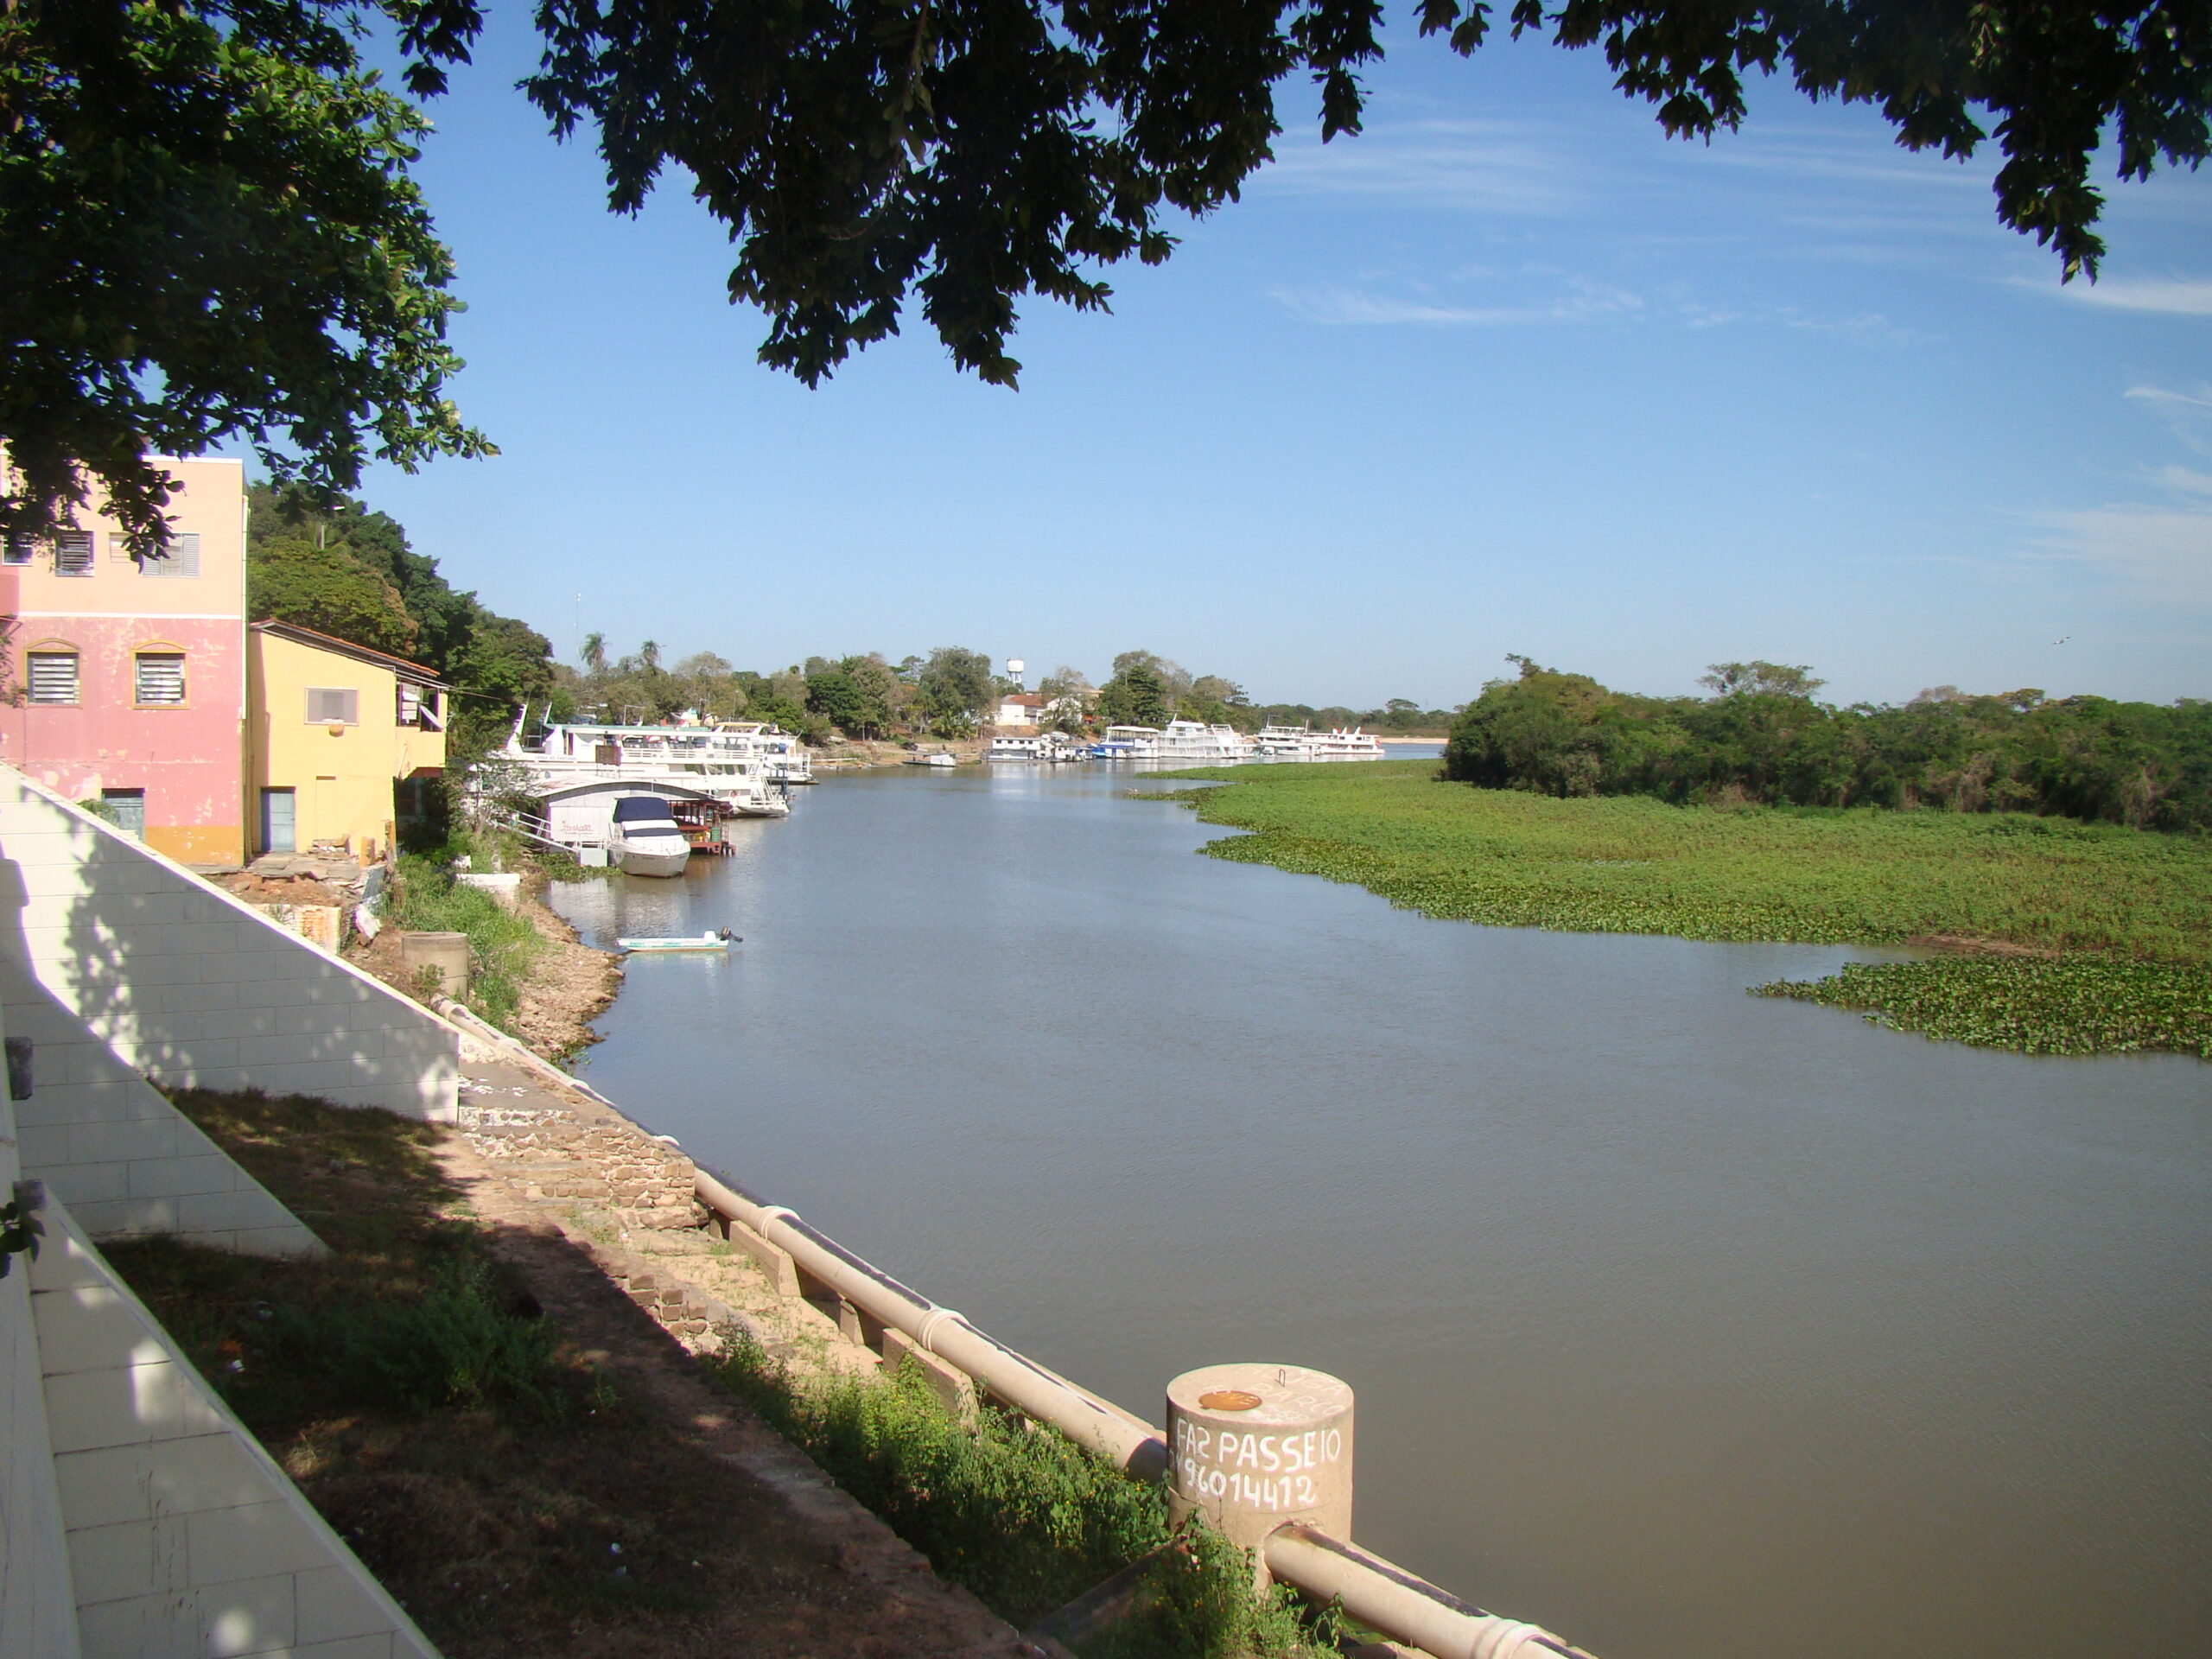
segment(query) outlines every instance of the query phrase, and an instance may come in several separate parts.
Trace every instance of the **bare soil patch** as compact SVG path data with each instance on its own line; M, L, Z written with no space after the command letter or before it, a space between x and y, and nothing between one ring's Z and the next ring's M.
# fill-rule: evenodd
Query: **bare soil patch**
M308 1101L181 1094L179 1103L334 1247L330 1262L267 1263L164 1241L118 1247L117 1262L308 1495L451 1659L861 1656L1013 1656L1030 1651L970 1596L939 1580L919 1557L703 1373L671 1328L656 1287L609 1277L627 1236L690 1236L688 1160L586 1097L558 1098L509 1066L471 1066L476 1128L463 1132ZM468 1273L482 1275L503 1330L550 1332L550 1358L528 1389L404 1410L343 1367L309 1364L302 1354L343 1346L367 1306L433 1300ZM521 1156L485 1156L512 1138Z

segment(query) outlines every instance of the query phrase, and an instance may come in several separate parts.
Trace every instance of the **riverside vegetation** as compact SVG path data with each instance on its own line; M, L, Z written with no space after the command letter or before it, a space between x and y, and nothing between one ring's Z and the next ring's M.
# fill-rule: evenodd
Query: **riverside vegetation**
M1077 1645L1080 1659L1311 1659L1334 1653L1341 1624L1332 1608L1311 1612L1284 1586L1253 1596L1249 1558L1203 1527L1173 1531L1160 1485L1136 1482L1054 1432L984 1401L971 1422L954 1415L911 1363L888 1380L853 1375L803 1377L740 1333L729 1332L716 1370L726 1384L951 1579L1019 1627L1065 1605L1137 1559L1154 1557L1145 1603L1132 1618Z
M1637 796L1560 798L1520 790L1471 788L1440 779L1432 762L1384 761L1353 767L1324 765L1206 769L1173 774L1227 784L1187 796L1203 821L1253 832L1208 844L1209 855L1363 885L1406 909L1491 925L1673 935L1698 939L1932 946L1942 953L1923 962L1857 965L1817 985L1770 985L1760 991L1859 1008L1893 1027L2044 1054L2168 1049L2212 1058L2212 851L2204 838L2013 812L1974 813L1721 804L1688 806Z

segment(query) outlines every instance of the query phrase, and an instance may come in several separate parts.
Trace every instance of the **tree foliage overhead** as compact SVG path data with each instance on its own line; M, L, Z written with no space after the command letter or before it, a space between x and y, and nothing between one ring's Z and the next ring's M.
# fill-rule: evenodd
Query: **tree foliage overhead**
M145 453L190 454L243 436L274 475L345 491L370 456L402 464L491 449L444 399L452 265L408 172L424 118L359 66L352 26L377 12L397 32L411 92L435 95L481 30L480 0L6 0L0 15L0 430L17 469L0 495L0 531L49 530L94 481L142 547L158 542L166 489ZM1371 0L540 0L543 57L525 90L559 134L594 131L615 210L632 213L671 168L728 230L736 251L728 291L772 320L761 359L816 383L857 349L895 332L910 296L963 368L1011 385L1016 303L1034 293L1091 309L1107 303L1106 266L1170 256L1172 218L1222 206L1273 153L1280 86L1300 74L1319 84L1323 137L1357 132L1384 12ZM1907 146L1963 157L1995 141L1999 218L2056 249L2064 276L2096 272L2101 199L2088 168L2107 135L2122 179L2201 161L2212 145L2212 0L1515 0L1510 31L1603 51L1623 93L1650 102L1669 135L1706 137L1744 121L1747 73L1785 74L1802 92L1876 105ZM1486 0L1418 0L1418 29L1471 54L1492 25Z
M1976 696L1938 686L1903 706L1833 707L1813 699L1821 683L1802 667L1758 662L1716 664L1705 679L1711 698L1653 698L1611 690L1591 678L1516 658L1518 677L1491 682L1455 723L1446 752L1446 776L1478 785L1559 796L1648 795L1677 802L1745 800L1781 804L2026 811L2165 830L2212 830L2212 703L2189 700L2167 707L2088 696L2049 699L2037 689Z
M1018 298L1031 292L1095 308L1110 294L1096 269L1133 257L1155 264L1170 254L1169 210L1202 214L1234 198L1280 134L1275 88L1297 73L1319 86L1323 137L1359 130L1365 97L1357 72L1382 55L1376 0L664 0L652 4L543 0L545 60L526 88L563 134L594 124L615 208L634 212L664 169L681 168L739 246L728 289L773 319L761 357L814 383L857 348L893 333L910 291L959 365L1010 385L1020 366L1006 351ZM1907 146L1965 158L1993 137L2005 159L1994 181L2000 220L2055 247L2065 276L2095 272L2101 196L2089 183L2089 161L2109 128L2122 178L2146 177L2158 162L2195 166L2212 147L2212 5L2191 0L1515 0L1510 26L1571 48L1601 47L1623 93L1651 102L1669 135L1708 137L1745 119L1745 73L1785 74L1802 93L1876 105ZM1418 29L1471 55L1491 28L1487 0L1420 0ZM475 0L426 0L464 33Z
M46 531L85 499L88 474L142 551L159 545L169 488L146 454L196 454L225 438L247 438L271 474L333 489L352 488L370 456L410 467L434 454L488 452L442 394L444 379L461 365L444 340L453 266L407 168L428 122L359 65L344 7L321 0L11 0L0 10L0 429L15 471L0 493L0 531Z

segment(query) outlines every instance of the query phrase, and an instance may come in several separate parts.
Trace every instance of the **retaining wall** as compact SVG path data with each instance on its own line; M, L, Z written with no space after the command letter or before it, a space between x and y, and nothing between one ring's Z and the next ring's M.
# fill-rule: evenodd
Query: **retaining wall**
M9 1659L79 1659L68 1562L44 1405L43 1375L32 1314L29 1276L22 1255L6 1258L7 1276L0 1281L0 1655ZM0 1202L9 1198L19 1176L13 1114L5 1088L0 1088Z
M52 998L132 1068L164 1082L310 1094L339 1104L381 1106L416 1117L451 1122L458 1076L458 1032L432 1014L349 963L314 949L245 903L9 768L0 768L0 955L14 947Z
M73 1588L75 1634L84 1659L231 1659L282 1655L296 1659L438 1659L435 1649L226 1407L84 1235L62 1204L48 1200L45 1246L29 1275L51 1461Z

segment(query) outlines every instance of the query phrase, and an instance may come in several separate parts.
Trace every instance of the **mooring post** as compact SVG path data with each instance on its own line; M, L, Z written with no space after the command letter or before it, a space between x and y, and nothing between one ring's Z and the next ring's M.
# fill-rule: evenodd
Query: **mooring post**
M1170 1515L1179 1523L1195 1510L1224 1538L1263 1561L1266 1537L1283 1526L1302 1522L1343 1540L1351 1536L1353 1485L1353 1394L1348 1384L1328 1374L1300 1366L1244 1363L1209 1366L1179 1376L1167 1387Z

